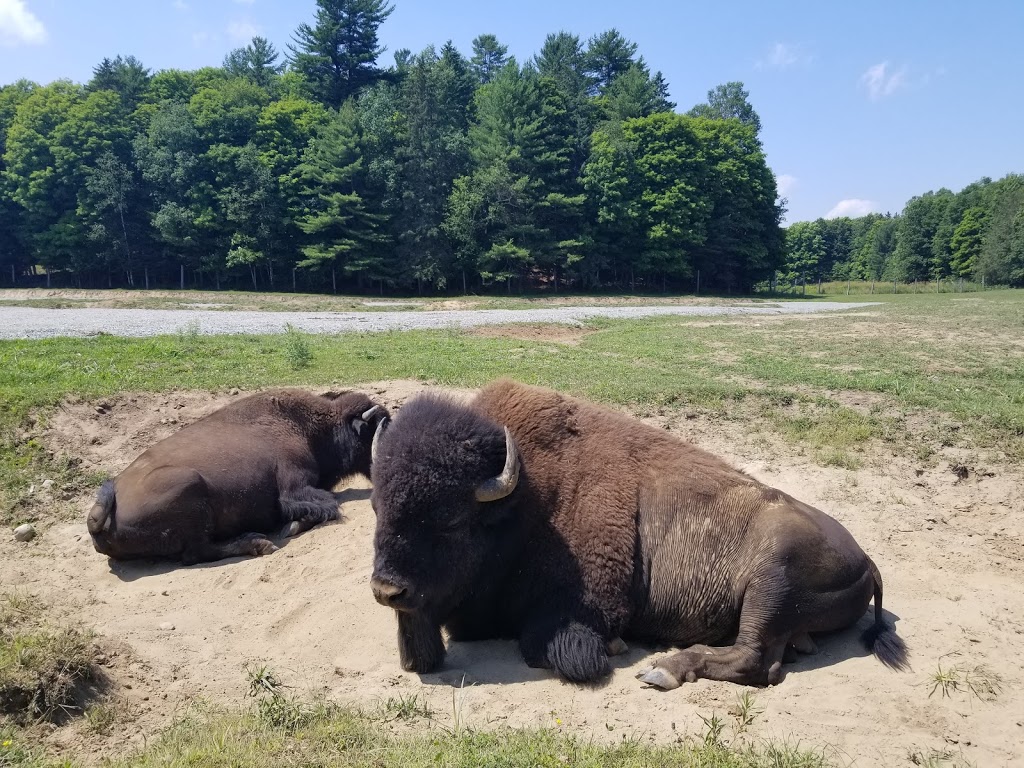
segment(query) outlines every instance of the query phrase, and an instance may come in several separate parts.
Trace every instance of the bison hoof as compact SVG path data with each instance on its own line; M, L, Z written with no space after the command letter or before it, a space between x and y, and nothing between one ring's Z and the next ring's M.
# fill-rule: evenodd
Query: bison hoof
M680 687L680 681L665 669L660 667L654 667L639 671L636 676L641 682L663 690L671 690Z
M617 637L607 642L606 647L606 651L609 656L616 656L628 653L629 649L628 645L625 643L621 637Z
M266 556L278 551L279 548L268 539L264 539L262 540L257 540L252 543L252 555L257 557Z
M289 538L295 536L300 532L301 528L300 523L293 521L284 525L278 534L279 538Z

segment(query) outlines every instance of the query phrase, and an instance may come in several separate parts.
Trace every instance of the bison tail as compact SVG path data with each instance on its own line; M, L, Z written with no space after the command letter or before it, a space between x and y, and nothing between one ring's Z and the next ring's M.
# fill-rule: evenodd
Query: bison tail
M87 527L90 534L96 536L107 530L110 526L116 506L116 497L112 480L106 480L100 488L97 494L97 499L90 511L87 518Z
M875 612L874 623L862 634L861 639L868 651L873 653L880 662L891 669L899 671L910 670L907 645L896 633L894 626L885 620L882 606L883 590L881 576L875 564L868 560L874 581L874 602Z

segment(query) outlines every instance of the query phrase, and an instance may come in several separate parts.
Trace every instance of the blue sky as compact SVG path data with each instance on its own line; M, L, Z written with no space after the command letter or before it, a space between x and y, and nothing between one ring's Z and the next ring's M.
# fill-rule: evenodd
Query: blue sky
M578 0L395 0L396 10L380 30L387 64L398 48L418 49L450 39L467 54L475 35L494 32L521 61L537 51L548 33L565 29L586 38L613 26L635 42L651 67L663 71L681 111L689 108L717 83L742 79L763 122L763 140L769 161L789 202L789 221L828 215L900 210L909 196L944 186L957 190L977 178L1024 171L1024 0L957 2L942 0L891 0L887 2L701 2ZM64 77L84 82L102 57L131 53L155 70L219 64L228 50L261 33L283 50L298 23L313 19L313 0L0 0L0 84L24 78L45 82Z

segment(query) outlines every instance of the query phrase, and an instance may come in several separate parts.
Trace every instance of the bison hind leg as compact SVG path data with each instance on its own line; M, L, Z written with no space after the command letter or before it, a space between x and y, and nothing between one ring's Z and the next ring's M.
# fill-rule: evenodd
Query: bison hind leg
M259 557L271 554L279 548L268 538L264 534L256 533L248 533L228 541L216 543L208 542L187 548L182 555L182 564L189 565L205 562L210 562L232 557L245 556Z

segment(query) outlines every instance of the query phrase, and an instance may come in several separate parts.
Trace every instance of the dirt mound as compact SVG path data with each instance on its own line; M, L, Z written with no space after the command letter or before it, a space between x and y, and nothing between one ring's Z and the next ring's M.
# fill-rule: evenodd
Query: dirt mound
M725 715L743 689L705 680L666 694L640 687L632 675L660 651L636 646L615 661L616 670L607 685L592 690L564 684L545 671L527 668L513 642L454 644L441 673L419 676L403 672L398 663L393 615L374 603L369 589L374 521L366 482L352 482L342 494L344 520L309 531L267 558L229 561L185 568L161 564L113 564L93 550L83 522L90 498L81 498L79 520L49 528L30 545L0 542L0 583L21 585L94 627L109 648L121 642L133 649L108 671L133 718L101 743L93 735L76 746L99 751L137 742L168 722L178 708L194 698L241 704L246 690L244 664L261 659L290 685L370 708L386 698L417 693L445 721L452 713L452 686L465 685L461 717L470 726L551 726L605 740L633 736L665 741L703 730L702 716ZM1024 479L1016 469L969 469L965 478L942 463L926 468L890 458L856 471L818 467L791 446L747 433L747 425L670 411L649 420L725 457L762 480L824 509L846 525L879 565L886 585L885 605L911 649L912 673L892 673L860 648L857 629L819 640L820 653L789 666L782 685L755 692L757 706L765 708L752 727L754 735L833 747L842 761L864 766L902 764L914 751L949 750L987 767L1024 764L1024 672L1024 520ZM147 446L244 393L185 392L68 402L51 417L45 439L50 448L80 456L87 467L115 473ZM929 695L938 664L963 671L985 664L1004 678L994 701L973 696L967 688ZM371 383L360 387L395 409L425 386L417 381ZM52 736L55 744L72 744L82 733L63 728Z

